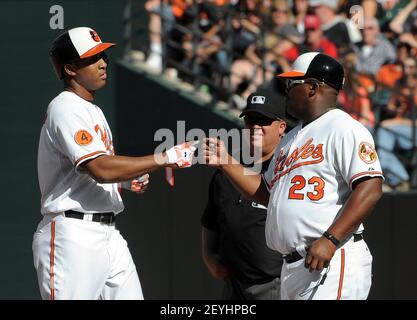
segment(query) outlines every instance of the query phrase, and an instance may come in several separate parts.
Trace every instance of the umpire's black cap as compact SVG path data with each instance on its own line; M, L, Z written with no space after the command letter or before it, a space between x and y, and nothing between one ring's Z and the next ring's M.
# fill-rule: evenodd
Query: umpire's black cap
M295 126L297 121L292 117L286 113L286 96L278 92L273 91L265 89L259 89L250 95L247 99L247 106L239 116L242 117L249 113L257 113L262 115L271 119L282 120L287 123L287 127L291 128Z

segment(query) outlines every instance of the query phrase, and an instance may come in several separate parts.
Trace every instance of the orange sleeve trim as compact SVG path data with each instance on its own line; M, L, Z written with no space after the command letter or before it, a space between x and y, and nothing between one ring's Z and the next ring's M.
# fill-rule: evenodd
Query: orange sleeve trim
M352 188L352 183L357 179L360 177L365 176L383 176L383 174L382 172L374 171L369 171L365 172L359 173L355 175L351 178L349 185L350 187L351 190Z
M51 240L50 263L50 280L51 296L51 300L54 300L55 296L54 295L54 270L54 253L55 229L55 221L53 220L51 224Z
M75 161L75 166L76 166L80 165L78 164L85 160L91 157L93 157L100 154L106 154L106 152L104 151L97 151L92 153L91 153L84 156Z
M339 282L338 292L337 296L337 300L340 300L341 298L342 291L343 285L344 276L345 260L345 251L342 247L341 252L341 266Z

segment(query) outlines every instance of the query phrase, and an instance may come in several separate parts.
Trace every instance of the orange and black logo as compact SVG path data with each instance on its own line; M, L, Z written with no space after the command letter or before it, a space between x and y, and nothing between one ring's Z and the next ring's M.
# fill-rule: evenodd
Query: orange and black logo
M75 140L78 145L85 146L91 143L93 139L92 135L87 131L85 130L80 130L76 132L75 136Z
M92 30L91 29L90 34L92 38L95 42L100 42L101 40L99 36L96 31Z
M376 151L372 145L366 142L362 142L359 146L359 156L361 160L368 164L370 164L376 161L377 159L377 155Z

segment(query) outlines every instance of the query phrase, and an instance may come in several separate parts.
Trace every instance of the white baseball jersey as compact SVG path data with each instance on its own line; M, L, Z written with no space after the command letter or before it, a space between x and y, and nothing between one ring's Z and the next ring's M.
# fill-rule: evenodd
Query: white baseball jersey
M338 217L342 210L343 206L351 192L353 181L366 176L382 177L382 170L376 153L372 136L365 127L346 113L338 109L334 109L324 114L304 127L300 124L288 133L282 140L278 147L267 171L263 176L270 193L266 226L266 240L269 247L284 254L288 254L295 251L298 247L309 244L321 236ZM361 224L355 232L364 230Z
M118 184L99 184L84 171L79 165L86 161L105 154L110 155L114 154L111 131L105 118L100 108L71 92L64 91L51 101L48 107L46 119L41 131L38 153L38 175L40 188L42 196L41 201L41 214L56 213L71 210L86 213L113 212L117 214L125 208L118 190Z
M99 184L80 167L83 162L105 154L114 155L111 132L101 109L71 92L61 92L49 105L46 119L41 131L38 155L38 176L42 195L41 210L43 217L34 235L32 245L34 263L37 273L40 291L42 299L144 299L138 275L126 242L114 224L107 224L84 219L76 219L65 216L64 211L71 210L86 213L85 217L91 217L91 213L110 212L119 213L124 207L118 189L118 184Z

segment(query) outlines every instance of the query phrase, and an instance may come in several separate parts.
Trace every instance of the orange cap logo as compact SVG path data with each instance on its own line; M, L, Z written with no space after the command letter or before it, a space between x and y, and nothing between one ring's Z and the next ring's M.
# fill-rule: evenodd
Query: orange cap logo
M377 159L377 155L376 151L373 147L373 146L366 142L362 142L359 147L359 157L366 163L370 164L376 161Z
M76 132L75 136L75 140L77 144L83 146L87 145L91 143L93 139L92 135L87 131L85 130L80 130Z
M91 36L94 41L99 42L102 40L100 38L96 31L92 30L91 29L90 34Z

